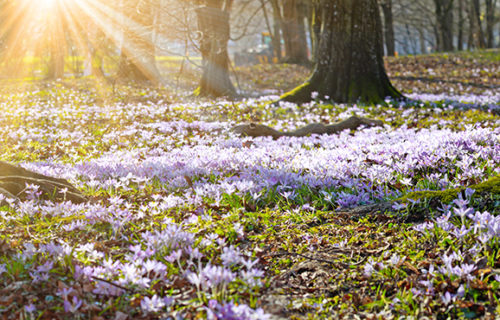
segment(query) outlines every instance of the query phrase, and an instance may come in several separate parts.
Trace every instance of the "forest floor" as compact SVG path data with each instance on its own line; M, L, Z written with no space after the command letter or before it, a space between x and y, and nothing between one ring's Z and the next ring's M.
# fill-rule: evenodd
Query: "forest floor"
M416 93L439 94L482 94L486 91L493 90L500 91L500 49L495 49L478 53L474 52L463 52L451 54L445 53L415 56L389 57L385 59L386 70L396 88L407 94ZM275 90L274 93L281 93L291 89L306 80L311 70L302 66L282 64L278 65L267 64L236 68L235 73L241 85L243 90Z
M306 319L477 318L494 319L500 312L500 77L499 51L390 58L386 64L394 85L416 101L402 105L388 100L385 105L338 105L321 98L302 106L286 103L271 107L269 102L307 78L308 69L287 65L261 65L235 69L242 90L275 95L237 100L197 100L189 96L198 74L194 71L159 88L103 83L90 79L67 79L55 82L5 82L0 89L1 159L46 175L69 179L89 200L81 205L40 200L35 186L25 187L30 200L21 202L0 199L0 314L0 319ZM331 136L285 137L276 140L235 136L229 129L237 123L253 121L288 131L312 122L331 123L355 115L382 120L386 125Z

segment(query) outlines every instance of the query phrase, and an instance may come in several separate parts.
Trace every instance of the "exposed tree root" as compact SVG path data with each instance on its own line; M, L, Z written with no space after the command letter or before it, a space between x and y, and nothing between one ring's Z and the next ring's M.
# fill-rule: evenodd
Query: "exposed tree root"
M417 191L411 192L395 200L369 205L359 206L345 211L343 212L353 217L362 217L370 215L390 213L395 211L392 207L395 202L407 202L410 200L427 200L428 204L426 205L427 209L430 207L435 208L439 207L443 203L448 204L459 197L460 193L464 192L466 188L471 189L475 191L475 196L479 196L500 195L500 176L495 176L487 180L467 187L465 187L461 187L437 191L432 190L426 191ZM490 203L489 205L496 206Z
M485 193L489 194L496 195L500 194L500 176L495 176L487 180L467 187L460 187L452 189L443 190L439 191L417 191L409 193L401 198L397 199L397 201L407 202L409 200L421 200L419 199L437 200L444 203L448 203L458 198L459 194L467 188L471 189L478 193Z
M38 186L38 191L41 192L40 198L59 202L68 200L74 203L79 203L86 202L87 200L82 193L66 180L51 177L33 172L20 167L9 164L5 162L0 162L0 194L8 199L21 200L25 200L27 196L27 185L33 185Z
M382 126L383 122L379 120L375 120L371 119L354 116L338 123L327 125L319 123L314 123L290 132L284 132L278 131L270 127L264 125L252 123L239 125L232 128L231 130L236 133L245 136L257 137L264 136L271 136L274 140L284 136L298 137L302 137L313 134L335 134L347 129L355 130L361 126L366 126L370 127L375 126Z

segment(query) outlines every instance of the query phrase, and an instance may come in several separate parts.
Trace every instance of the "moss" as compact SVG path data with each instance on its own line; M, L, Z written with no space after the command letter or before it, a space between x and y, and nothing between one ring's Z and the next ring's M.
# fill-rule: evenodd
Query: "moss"
M477 190L475 191L481 193L483 192L487 192L495 195L500 194L500 176L496 176L488 180L479 184L471 186L472 189Z
M435 199L439 200L444 203L448 203L452 201L457 198L459 193L466 189L466 187L460 187L458 188L439 191L420 191L412 192L396 200L396 201L405 202L411 199L414 200L428 199L430 200ZM490 193L495 195L500 194L500 176L495 176L486 181L482 182L478 184L467 187L474 190L478 193Z
M306 82L301 85L290 91L284 94L280 97L280 100L283 101L298 103L302 103L306 102L311 101L311 90L310 86L311 86L310 82Z
M347 102L354 103L360 103L368 105L375 104L383 102L385 97L383 97L379 94L376 82L368 79L356 79L350 83L348 90Z
M197 97L201 96L201 86L199 86L193 91L193 95Z

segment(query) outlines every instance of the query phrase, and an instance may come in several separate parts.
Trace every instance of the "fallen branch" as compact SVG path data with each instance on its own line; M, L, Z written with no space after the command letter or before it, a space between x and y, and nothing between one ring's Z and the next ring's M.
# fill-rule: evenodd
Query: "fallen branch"
M304 258L308 260L320 262L329 264L334 265L340 265L343 267L347 268L349 266L348 265L344 263L339 261L335 261L326 259L313 257L303 254L295 252L290 252L286 251L278 254L269 255L265 255L265 256L270 257L285 256L287 255L292 256L296 256ZM348 264L351 265L358 265L365 261L366 260L366 256L365 256L355 263ZM350 251L351 254L355 251Z
M230 129L237 134L244 136L258 137L263 136L271 136L274 140L284 136L295 137L302 137L314 134L336 134L347 129L356 130L361 126L365 126L370 127L383 125L383 121L353 116L345 120L334 124L326 125L319 123L314 123L290 132L282 132L264 125L253 123L238 125Z
M99 277L93 276L91 276L92 279L98 281L104 282L115 287L123 290L126 291L133 293L137 292L136 291L130 288L125 287L108 280Z

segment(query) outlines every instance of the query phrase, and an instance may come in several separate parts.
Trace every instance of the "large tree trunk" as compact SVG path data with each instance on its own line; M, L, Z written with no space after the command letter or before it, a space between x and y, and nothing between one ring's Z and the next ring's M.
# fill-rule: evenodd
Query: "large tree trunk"
M285 60L287 63L301 64L305 65L309 63L307 50L308 48L306 37L304 20L305 18L304 11L299 0L283 0L283 23L282 27L286 53Z
M161 83L161 77L156 65L155 57L156 53L155 46L153 42L155 3L156 0L151 0L145 1L135 0L133 1L127 1L124 5L123 12L126 19L123 24L123 32L124 36L121 51L118 70L118 75L121 80L129 80L139 82L149 82L155 84Z
M438 33L436 36L438 47L438 51L454 51L453 40L453 6L454 0L434 0L435 8L436 19L438 28L437 29Z
M281 100L301 103L311 101L311 94L316 91L321 99L326 96L332 100L342 103L354 103L359 101L369 103L375 103L382 102L387 97L398 99L403 97L391 84L386 74L383 59L383 48L382 27L377 0L324 0L321 9L321 31L317 62L309 81L283 96Z
M395 56L395 46L394 27L393 23L392 4L392 0L382 0L381 3L384 19L384 38L386 47L386 51L388 56Z
M236 95L236 91L230 79L229 72L229 58L227 49L227 45L230 38L229 14L230 6L229 2L222 0L207 1L207 5L198 9L197 8L198 27L201 34L200 45L200 50L202 55L203 73L199 88L195 92L197 95L218 97L223 96L232 96Z

